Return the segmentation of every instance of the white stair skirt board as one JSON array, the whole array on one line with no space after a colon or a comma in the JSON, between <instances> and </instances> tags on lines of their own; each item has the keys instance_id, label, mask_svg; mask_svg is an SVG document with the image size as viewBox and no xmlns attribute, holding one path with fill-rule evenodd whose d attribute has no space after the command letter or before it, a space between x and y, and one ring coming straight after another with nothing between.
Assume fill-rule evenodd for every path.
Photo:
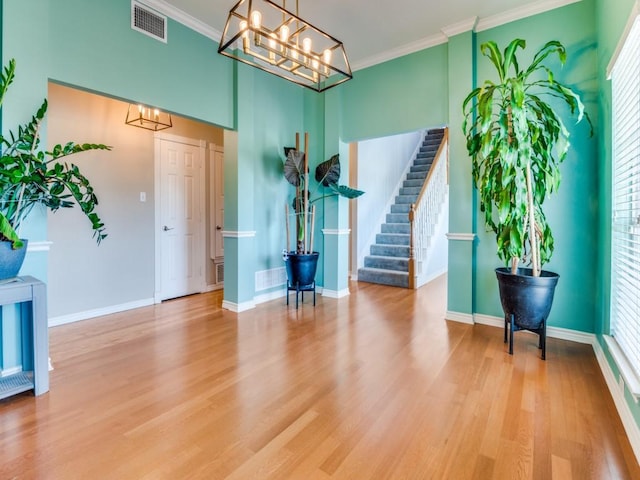
<instances>
[{"instance_id":1,"label":"white stair skirt board","mask_svg":"<svg viewBox=\"0 0 640 480\"><path fill-rule=\"evenodd\" d=\"M322 290L321 295L325 297L338 299L350 295L350 292L348 288L338 291L331 290L325 289Z\"/></svg>"},{"instance_id":2,"label":"white stair skirt board","mask_svg":"<svg viewBox=\"0 0 640 480\"><path fill-rule=\"evenodd\" d=\"M48 326L51 327L89 319L133 309L152 305L155 303L153 298L149 298L106 307L79 312L72 314L48 318Z\"/></svg>"}]
</instances>

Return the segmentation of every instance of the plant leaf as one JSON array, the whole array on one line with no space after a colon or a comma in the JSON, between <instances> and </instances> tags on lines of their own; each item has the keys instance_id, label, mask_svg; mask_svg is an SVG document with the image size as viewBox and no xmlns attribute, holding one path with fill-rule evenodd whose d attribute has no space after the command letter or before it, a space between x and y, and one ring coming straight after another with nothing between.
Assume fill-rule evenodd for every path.
<instances>
[{"instance_id":1,"label":"plant leaf","mask_svg":"<svg viewBox=\"0 0 640 480\"><path fill-rule=\"evenodd\" d=\"M339 155L335 154L328 160L321 163L316 167L315 176L316 181L326 187L332 184L336 184L339 180L341 169L339 159Z\"/></svg>"}]
</instances>

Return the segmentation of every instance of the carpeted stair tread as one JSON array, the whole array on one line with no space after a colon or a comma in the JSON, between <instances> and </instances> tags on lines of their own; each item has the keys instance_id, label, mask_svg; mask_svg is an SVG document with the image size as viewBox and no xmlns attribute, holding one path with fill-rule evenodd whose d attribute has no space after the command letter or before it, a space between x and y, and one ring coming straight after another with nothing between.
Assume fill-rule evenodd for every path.
<instances>
[{"instance_id":1,"label":"carpeted stair tread","mask_svg":"<svg viewBox=\"0 0 640 480\"><path fill-rule=\"evenodd\" d=\"M410 241L410 235L406 234L388 233L381 233L376 235L376 243L382 245L409 245Z\"/></svg>"},{"instance_id":2,"label":"carpeted stair tread","mask_svg":"<svg viewBox=\"0 0 640 480\"><path fill-rule=\"evenodd\" d=\"M381 233L395 233L410 234L410 225L407 221L406 223L385 223L381 225Z\"/></svg>"},{"instance_id":3,"label":"carpeted stair tread","mask_svg":"<svg viewBox=\"0 0 640 480\"><path fill-rule=\"evenodd\" d=\"M386 215L386 223L381 225L380 233L376 235L376 242L370 246L370 255L365 256L364 262L365 266L358 270L358 281L408 288L408 264L410 237L409 213L411 206L418 198L444 136L444 129L433 129L428 132L418 150L398 194Z\"/></svg>"},{"instance_id":4,"label":"carpeted stair tread","mask_svg":"<svg viewBox=\"0 0 640 480\"><path fill-rule=\"evenodd\" d=\"M358 270L358 281L361 281L386 285L400 287L408 288L408 272L399 272L385 269L367 268L366 267Z\"/></svg>"},{"instance_id":5,"label":"carpeted stair tread","mask_svg":"<svg viewBox=\"0 0 640 480\"><path fill-rule=\"evenodd\" d=\"M370 250L371 255L384 256L389 256L402 257L409 258L409 246L405 245L395 245L379 244L371 245Z\"/></svg>"},{"instance_id":6,"label":"carpeted stair tread","mask_svg":"<svg viewBox=\"0 0 640 480\"><path fill-rule=\"evenodd\" d=\"M400 257L371 255L364 258L364 266L368 268L374 268L405 272L408 272L408 258Z\"/></svg>"}]
</instances>

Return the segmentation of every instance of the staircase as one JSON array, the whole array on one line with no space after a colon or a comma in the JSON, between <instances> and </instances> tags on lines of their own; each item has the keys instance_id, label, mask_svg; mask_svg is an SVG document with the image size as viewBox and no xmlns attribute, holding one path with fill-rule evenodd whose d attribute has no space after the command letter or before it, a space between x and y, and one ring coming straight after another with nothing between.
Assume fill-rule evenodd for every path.
<instances>
[{"instance_id":1,"label":"staircase","mask_svg":"<svg viewBox=\"0 0 640 480\"><path fill-rule=\"evenodd\" d=\"M409 274L410 233L409 214L411 204L416 202L443 138L444 134L444 129L433 129L428 131L422 144L397 196L386 217L386 222L381 225L381 233L377 234L375 243L370 247L370 254L364 258L364 267L358 270L358 281L408 288L409 284Z\"/></svg>"}]
</instances>

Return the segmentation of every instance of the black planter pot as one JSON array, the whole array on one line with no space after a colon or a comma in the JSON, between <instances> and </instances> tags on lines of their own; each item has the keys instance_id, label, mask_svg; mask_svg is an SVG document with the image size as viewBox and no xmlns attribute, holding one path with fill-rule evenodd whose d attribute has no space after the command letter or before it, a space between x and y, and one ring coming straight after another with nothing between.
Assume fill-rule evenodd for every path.
<instances>
[{"instance_id":1,"label":"black planter pot","mask_svg":"<svg viewBox=\"0 0 640 480\"><path fill-rule=\"evenodd\" d=\"M21 268L26 254L28 241L25 239L21 239L24 244L20 249L12 249L12 243L8 241L0 241L0 281L11 279L17 276Z\"/></svg>"},{"instance_id":2,"label":"black planter pot","mask_svg":"<svg viewBox=\"0 0 640 480\"><path fill-rule=\"evenodd\" d=\"M288 292L292 290L296 291L296 308L298 308L298 294L305 291L313 291L314 305L315 307L315 276L319 257L319 253L315 252L308 254L298 254L294 252L289 252L285 260L286 271L288 280L287 285L287 306L289 303L289 297ZM302 294L304 301L304 292Z\"/></svg>"},{"instance_id":3,"label":"black planter pot","mask_svg":"<svg viewBox=\"0 0 640 480\"><path fill-rule=\"evenodd\" d=\"M507 339L507 331L510 326L510 337L509 354L513 353L513 331L527 330L537 333L540 337L540 347L542 351L542 359L546 358L546 321L552 305L555 290L559 277L557 273L542 271L539 277L533 277L531 268L519 268L517 274L511 274L510 268L496 268L496 273L499 285L501 303L505 316L505 343Z\"/></svg>"}]
</instances>

